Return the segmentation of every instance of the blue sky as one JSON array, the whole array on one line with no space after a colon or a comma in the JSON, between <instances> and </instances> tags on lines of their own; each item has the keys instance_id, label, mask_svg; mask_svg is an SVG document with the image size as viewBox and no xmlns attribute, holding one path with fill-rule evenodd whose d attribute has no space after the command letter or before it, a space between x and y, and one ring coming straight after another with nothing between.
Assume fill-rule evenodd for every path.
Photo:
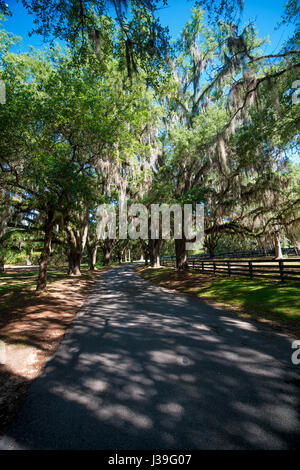
<instances>
[{"instance_id":1,"label":"blue sky","mask_svg":"<svg viewBox=\"0 0 300 470\"><path fill-rule=\"evenodd\" d=\"M284 26L275 32L275 26L279 21L283 11L285 0L245 0L245 7L243 15L244 22L251 20L255 20L259 33L260 37L270 36L271 41L271 45L266 47L266 52L271 53L277 51L282 43L287 39L293 28ZM29 38L27 33L33 29L33 18L22 6L21 1L11 0L6 0L14 15L5 23L5 28L9 31L23 37L23 46L18 46L15 51L23 51L28 49L28 45L32 45L37 48L43 48L43 38L39 36L35 35ZM163 25L169 27L172 38L176 39L185 23L190 19L191 14L191 10L194 4L194 0L168 0L169 6L159 11L158 15Z\"/></svg>"}]
</instances>

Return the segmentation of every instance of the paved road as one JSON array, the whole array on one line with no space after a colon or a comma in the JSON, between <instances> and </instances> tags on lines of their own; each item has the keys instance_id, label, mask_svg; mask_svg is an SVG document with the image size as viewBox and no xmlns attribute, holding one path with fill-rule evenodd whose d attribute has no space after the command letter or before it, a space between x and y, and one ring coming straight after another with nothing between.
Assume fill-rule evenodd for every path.
<instances>
[{"instance_id":1,"label":"paved road","mask_svg":"<svg viewBox=\"0 0 300 470\"><path fill-rule=\"evenodd\" d=\"M0 443L0 448L29 449L183 449L284 449L300 447L299 386L299 367L291 364L291 340L247 321L242 321L229 313L208 306L195 298L186 297L152 286L133 274L130 266L126 265L109 271L99 280L88 301L75 320L53 358L47 363L38 379L30 387L22 409L10 432Z\"/></svg>"}]
</instances>

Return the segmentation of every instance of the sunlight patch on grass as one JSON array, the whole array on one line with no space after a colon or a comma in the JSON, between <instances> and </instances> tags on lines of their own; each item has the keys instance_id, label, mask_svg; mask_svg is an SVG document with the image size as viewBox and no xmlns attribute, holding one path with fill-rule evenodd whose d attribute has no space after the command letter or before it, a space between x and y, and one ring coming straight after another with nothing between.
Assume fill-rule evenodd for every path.
<instances>
[{"instance_id":1,"label":"sunlight patch on grass","mask_svg":"<svg viewBox=\"0 0 300 470\"><path fill-rule=\"evenodd\" d=\"M284 316L288 316L296 318L300 318L300 284L284 285L277 283L272 283L234 279L216 279L207 286L199 288L197 294L212 297L216 300L230 302L243 305L243 307L254 308Z\"/></svg>"},{"instance_id":2,"label":"sunlight patch on grass","mask_svg":"<svg viewBox=\"0 0 300 470\"><path fill-rule=\"evenodd\" d=\"M300 331L300 283L290 282L282 283L275 281L241 279L236 277L228 278L217 276L209 276L191 272L182 273L178 272L171 268L166 268L152 269L144 267L137 269L142 277L158 285L163 286L184 293L213 301L229 307L239 308L248 316L262 320L274 321L284 325L290 325Z\"/></svg>"},{"instance_id":3,"label":"sunlight patch on grass","mask_svg":"<svg viewBox=\"0 0 300 470\"><path fill-rule=\"evenodd\" d=\"M14 307L14 306L21 295L23 300L31 300L35 294L35 289L38 272L36 269L31 271L22 271L24 270L0 273L0 311L5 309ZM70 279L68 276L66 267L62 266L63 267L50 267L47 276L47 285L51 286L54 282L66 279ZM94 273L83 269L82 275L86 278L91 279L95 276L96 272Z\"/></svg>"}]
</instances>

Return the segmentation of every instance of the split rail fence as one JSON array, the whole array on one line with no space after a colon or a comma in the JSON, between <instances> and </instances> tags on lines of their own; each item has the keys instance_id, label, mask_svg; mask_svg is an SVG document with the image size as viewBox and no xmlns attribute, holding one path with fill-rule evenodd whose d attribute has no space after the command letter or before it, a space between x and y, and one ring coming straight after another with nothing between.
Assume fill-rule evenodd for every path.
<instances>
[{"instance_id":1,"label":"split rail fence","mask_svg":"<svg viewBox=\"0 0 300 470\"><path fill-rule=\"evenodd\" d=\"M223 260L203 260L192 257L188 259L188 268L196 272L217 274L221 274L231 276L245 276L252 279L256 277L272 279L277 279L283 282L284 281L289 280L300 281L300 258L276 260L237 260L233 259ZM175 267L176 263L176 257L166 257L161 259L161 265L166 266Z\"/></svg>"}]
</instances>

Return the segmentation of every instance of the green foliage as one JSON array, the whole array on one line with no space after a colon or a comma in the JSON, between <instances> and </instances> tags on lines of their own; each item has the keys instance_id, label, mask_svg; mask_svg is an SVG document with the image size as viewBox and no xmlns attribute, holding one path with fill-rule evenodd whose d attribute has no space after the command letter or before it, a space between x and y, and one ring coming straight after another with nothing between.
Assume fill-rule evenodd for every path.
<instances>
[{"instance_id":1,"label":"green foliage","mask_svg":"<svg viewBox=\"0 0 300 470\"><path fill-rule=\"evenodd\" d=\"M91 46L100 62L109 55L114 54L118 61L120 67L127 69L128 77L132 77L133 72L137 72L138 64L144 71L149 72L148 80L158 80L158 73L153 71L164 66L163 56L168 47L168 30L160 25L159 21L155 14L160 5L164 5L166 1L150 0L120 0L116 1L88 0L83 2L75 0L21 0L24 6L35 18L36 28L31 32L40 34L47 38L59 38L65 40L71 48L76 50L82 60L88 57Z\"/></svg>"},{"instance_id":2,"label":"green foliage","mask_svg":"<svg viewBox=\"0 0 300 470\"><path fill-rule=\"evenodd\" d=\"M107 3L100 1L83 2L59 0L23 0L25 7L35 15L37 32L66 40L69 48L63 49L53 43L42 52L32 49L27 55L9 52L18 39L4 30L0 29L0 77L6 84L7 104L0 107L0 251L2 259L15 259L20 254L25 257L43 250L45 233L49 230L53 248L52 259L58 254L65 260L72 240L81 240L81 250L85 245L85 226L88 219L89 243L95 246L99 243L96 231L96 208L102 201L117 206L120 195L127 198L128 202L161 203L205 203L206 248L212 250L229 242L245 246L255 243L269 244L277 231L295 243L299 234L299 168L290 164L290 155L299 149L300 107L292 102L292 87L299 74L299 54L295 49L298 37L294 36L279 55L263 57L261 50L265 42L258 37L254 23L236 27L231 17L235 7L241 8L241 2L199 2L207 7L210 17L220 15L214 25L207 21L204 11L197 5L174 48L169 47L167 35L155 17L158 2L129 2L115 2L116 20L112 16ZM298 6L292 1L287 5L285 21L294 21ZM173 247L172 243L164 248L169 252Z\"/></svg>"},{"instance_id":3,"label":"green foliage","mask_svg":"<svg viewBox=\"0 0 300 470\"><path fill-rule=\"evenodd\" d=\"M268 320L276 325L280 325L290 329L294 333L299 332L300 309L299 283L289 283L285 285L278 285L278 282L232 278L215 277L212 279L205 279L199 274L193 273L191 278L187 279L182 274L180 279L174 279L176 275L172 269L164 268L163 269L147 270L141 273L143 277L154 283L162 286L166 285L170 288L174 288L189 294L210 299L219 303L240 308L242 312L233 311L240 315L250 317L262 321ZM198 288L195 288L196 279L198 282ZM189 279L191 283L191 287L189 287ZM173 286L172 280L176 281Z\"/></svg>"}]
</instances>

